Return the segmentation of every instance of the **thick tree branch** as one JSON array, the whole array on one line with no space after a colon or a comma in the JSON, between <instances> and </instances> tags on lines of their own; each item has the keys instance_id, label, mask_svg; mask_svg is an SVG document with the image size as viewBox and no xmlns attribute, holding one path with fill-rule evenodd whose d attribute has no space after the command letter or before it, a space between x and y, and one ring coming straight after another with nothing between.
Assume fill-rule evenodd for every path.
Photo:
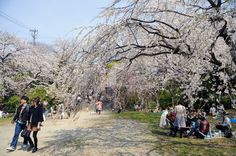
<instances>
[{"instance_id":1,"label":"thick tree branch","mask_svg":"<svg viewBox=\"0 0 236 156\"><path fill-rule=\"evenodd\" d=\"M212 7L217 8L218 7L217 4L214 4L216 3L211 0L207 0L210 4Z\"/></svg>"},{"instance_id":2,"label":"thick tree branch","mask_svg":"<svg viewBox=\"0 0 236 156\"><path fill-rule=\"evenodd\" d=\"M141 23L138 24L142 27L140 28L142 28L150 34L154 34L167 39L173 39L174 40L179 38L177 37L172 37L166 36L161 34L161 32L155 31L156 32L148 30L146 27L147 26L145 26Z\"/></svg>"},{"instance_id":3,"label":"thick tree branch","mask_svg":"<svg viewBox=\"0 0 236 156\"><path fill-rule=\"evenodd\" d=\"M178 33L179 33L179 29L175 28L171 25L165 22L158 20L146 21L138 19L132 18L131 19L131 20L144 23L159 23L164 25L172 29Z\"/></svg>"}]
</instances>

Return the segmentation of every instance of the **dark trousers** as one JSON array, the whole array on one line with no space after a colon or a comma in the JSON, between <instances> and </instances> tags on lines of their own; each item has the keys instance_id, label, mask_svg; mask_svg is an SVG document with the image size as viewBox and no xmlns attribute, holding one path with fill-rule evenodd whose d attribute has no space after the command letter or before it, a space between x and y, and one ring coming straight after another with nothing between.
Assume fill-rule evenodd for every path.
<instances>
[{"instance_id":1,"label":"dark trousers","mask_svg":"<svg viewBox=\"0 0 236 156\"><path fill-rule=\"evenodd\" d=\"M196 131L196 134L195 134L197 138L204 139L206 135L206 134L201 133L200 131Z\"/></svg>"},{"instance_id":2,"label":"dark trousers","mask_svg":"<svg viewBox=\"0 0 236 156\"><path fill-rule=\"evenodd\" d=\"M224 133L227 131L225 130L229 130L229 127L226 125L215 125L217 126L215 127Z\"/></svg>"},{"instance_id":3,"label":"dark trousers","mask_svg":"<svg viewBox=\"0 0 236 156\"><path fill-rule=\"evenodd\" d=\"M27 140L29 143L31 147L33 147L37 148L38 146L38 140L37 135L38 131L34 131L33 134L34 143L32 140L29 133L29 136L28 134Z\"/></svg>"},{"instance_id":4,"label":"dark trousers","mask_svg":"<svg viewBox=\"0 0 236 156\"><path fill-rule=\"evenodd\" d=\"M189 136L193 136L198 130L197 126L196 128L191 128L189 133L187 134L188 138Z\"/></svg>"},{"instance_id":5,"label":"dark trousers","mask_svg":"<svg viewBox=\"0 0 236 156\"><path fill-rule=\"evenodd\" d=\"M178 128L180 127L173 127L172 130L174 133L173 137L174 135L175 137L177 133L179 130L180 135L180 139L181 138L183 137L183 133L187 131L188 130L190 129L185 127Z\"/></svg>"}]
</instances>

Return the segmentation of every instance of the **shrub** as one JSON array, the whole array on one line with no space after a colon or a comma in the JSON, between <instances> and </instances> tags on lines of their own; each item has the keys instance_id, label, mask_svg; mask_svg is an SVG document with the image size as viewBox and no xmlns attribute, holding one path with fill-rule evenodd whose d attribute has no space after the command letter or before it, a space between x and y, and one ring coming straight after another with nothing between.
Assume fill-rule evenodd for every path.
<instances>
[{"instance_id":1,"label":"shrub","mask_svg":"<svg viewBox=\"0 0 236 156\"><path fill-rule=\"evenodd\" d=\"M0 96L0 104L4 102L4 97Z\"/></svg>"},{"instance_id":2,"label":"shrub","mask_svg":"<svg viewBox=\"0 0 236 156\"><path fill-rule=\"evenodd\" d=\"M231 107L231 100L229 96L228 95L224 95L223 97L222 95L220 102L224 105L226 109L230 109Z\"/></svg>"},{"instance_id":3,"label":"shrub","mask_svg":"<svg viewBox=\"0 0 236 156\"><path fill-rule=\"evenodd\" d=\"M48 96L46 88L42 87L35 87L37 88L32 88L27 94L27 95L30 99L31 100L37 97L38 97L42 100L40 101L46 101L50 104L48 106L54 105L53 104L53 100L55 99L53 99L49 96Z\"/></svg>"},{"instance_id":4,"label":"shrub","mask_svg":"<svg viewBox=\"0 0 236 156\"><path fill-rule=\"evenodd\" d=\"M148 109L155 109L157 104L156 103L155 101L148 101Z\"/></svg>"},{"instance_id":5,"label":"shrub","mask_svg":"<svg viewBox=\"0 0 236 156\"><path fill-rule=\"evenodd\" d=\"M134 105L137 104L138 104L139 100L138 96L137 95L133 95L128 97L127 106L126 105L127 109L132 110L134 110Z\"/></svg>"},{"instance_id":6,"label":"shrub","mask_svg":"<svg viewBox=\"0 0 236 156\"><path fill-rule=\"evenodd\" d=\"M14 112L15 111L18 104L19 104L19 100L20 100L19 96L15 95L11 97L8 99L7 106L8 113L9 112Z\"/></svg>"},{"instance_id":7,"label":"shrub","mask_svg":"<svg viewBox=\"0 0 236 156\"><path fill-rule=\"evenodd\" d=\"M172 98L170 92L167 90L163 90L160 92L159 99L161 108L162 107L168 107L169 104L172 103Z\"/></svg>"}]
</instances>

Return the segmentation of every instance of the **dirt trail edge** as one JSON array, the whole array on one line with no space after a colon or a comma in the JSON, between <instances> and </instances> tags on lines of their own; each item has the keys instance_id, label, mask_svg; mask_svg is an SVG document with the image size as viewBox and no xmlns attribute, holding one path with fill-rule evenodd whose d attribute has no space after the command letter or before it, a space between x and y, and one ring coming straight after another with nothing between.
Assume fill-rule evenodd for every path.
<instances>
[{"instance_id":1,"label":"dirt trail edge","mask_svg":"<svg viewBox=\"0 0 236 156\"><path fill-rule=\"evenodd\" d=\"M129 120L113 119L109 113L105 113L99 116L94 114L91 114L86 112L82 112L79 119L75 121L70 119L58 120L54 120L50 119L45 122L43 127L38 136L39 140L39 151L32 155L37 156L108 156L147 156L145 155L155 156L159 155L156 150L152 150L155 146L157 140L156 139L147 128L147 125L139 123ZM8 153L5 149L8 146L13 134L14 126L9 124L0 127L0 156L30 156L33 154L30 152L22 151L21 146L23 138L20 138L16 151Z\"/></svg>"}]
</instances>

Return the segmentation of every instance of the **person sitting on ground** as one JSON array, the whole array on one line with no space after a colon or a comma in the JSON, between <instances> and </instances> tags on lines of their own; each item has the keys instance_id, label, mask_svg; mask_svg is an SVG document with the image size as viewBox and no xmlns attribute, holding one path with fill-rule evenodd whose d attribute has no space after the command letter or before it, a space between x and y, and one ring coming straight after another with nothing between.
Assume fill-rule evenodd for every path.
<instances>
[{"instance_id":1,"label":"person sitting on ground","mask_svg":"<svg viewBox=\"0 0 236 156\"><path fill-rule=\"evenodd\" d=\"M222 116L225 111L224 105L223 104L219 104L217 107L217 110L218 116Z\"/></svg>"},{"instance_id":2,"label":"person sitting on ground","mask_svg":"<svg viewBox=\"0 0 236 156\"><path fill-rule=\"evenodd\" d=\"M186 127L191 127L192 123L192 119L195 118L196 114L196 111L194 109L190 109L187 113Z\"/></svg>"},{"instance_id":3,"label":"person sitting on ground","mask_svg":"<svg viewBox=\"0 0 236 156\"><path fill-rule=\"evenodd\" d=\"M190 122L191 122L190 126L190 130L188 134L187 133L187 137L190 137L194 135L198 129L199 127L199 120L198 115L196 111L197 110L192 110L191 115L189 118Z\"/></svg>"},{"instance_id":4,"label":"person sitting on ground","mask_svg":"<svg viewBox=\"0 0 236 156\"><path fill-rule=\"evenodd\" d=\"M216 108L214 103L210 109L210 111L209 115L215 117L216 115Z\"/></svg>"},{"instance_id":5,"label":"person sitting on ground","mask_svg":"<svg viewBox=\"0 0 236 156\"><path fill-rule=\"evenodd\" d=\"M217 125L216 126L217 129L223 132L225 136L229 138L233 136L232 135L231 129L232 127L230 118L228 117L229 113L224 111L223 114L223 119L222 123L221 123Z\"/></svg>"},{"instance_id":6,"label":"person sitting on ground","mask_svg":"<svg viewBox=\"0 0 236 156\"><path fill-rule=\"evenodd\" d=\"M142 109L141 104L138 104L136 107L136 111L139 112L141 112Z\"/></svg>"},{"instance_id":7,"label":"person sitting on ground","mask_svg":"<svg viewBox=\"0 0 236 156\"><path fill-rule=\"evenodd\" d=\"M119 106L117 113L119 113L117 114L121 113L122 109L122 106Z\"/></svg>"},{"instance_id":8,"label":"person sitting on ground","mask_svg":"<svg viewBox=\"0 0 236 156\"><path fill-rule=\"evenodd\" d=\"M174 122L176 117L176 113L174 111L172 107L170 107L169 110L169 114L167 116L167 121L169 122L170 126L170 131L169 135L172 136L174 135Z\"/></svg>"},{"instance_id":9,"label":"person sitting on ground","mask_svg":"<svg viewBox=\"0 0 236 156\"><path fill-rule=\"evenodd\" d=\"M195 135L196 135L197 138L204 139L207 134L208 134L210 127L210 125L208 121L207 121L205 116L201 115L199 116L200 122L199 129L197 130Z\"/></svg>"}]
</instances>

